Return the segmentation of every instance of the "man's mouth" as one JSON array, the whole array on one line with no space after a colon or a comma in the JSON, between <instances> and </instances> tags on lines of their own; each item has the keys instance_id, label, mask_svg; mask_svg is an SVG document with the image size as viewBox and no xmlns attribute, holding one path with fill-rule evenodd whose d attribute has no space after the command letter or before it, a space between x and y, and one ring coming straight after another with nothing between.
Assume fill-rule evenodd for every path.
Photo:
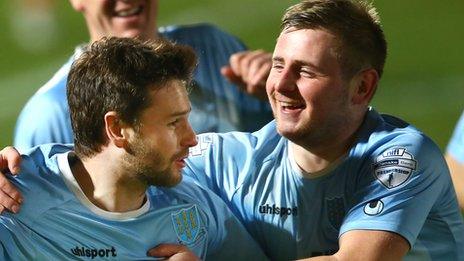
<instances>
[{"instance_id":1,"label":"man's mouth","mask_svg":"<svg viewBox=\"0 0 464 261\"><path fill-rule=\"evenodd\" d=\"M292 102L278 101L278 103L280 106L284 111L297 110L302 110L306 107L305 104L302 103Z\"/></svg>"},{"instance_id":2,"label":"man's mouth","mask_svg":"<svg viewBox=\"0 0 464 261\"><path fill-rule=\"evenodd\" d=\"M139 7L128 8L130 9L125 9L117 11L115 11L115 16L120 17L127 17L135 15L137 15L141 14L143 10L143 6L137 6Z\"/></svg>"}]
</instances>

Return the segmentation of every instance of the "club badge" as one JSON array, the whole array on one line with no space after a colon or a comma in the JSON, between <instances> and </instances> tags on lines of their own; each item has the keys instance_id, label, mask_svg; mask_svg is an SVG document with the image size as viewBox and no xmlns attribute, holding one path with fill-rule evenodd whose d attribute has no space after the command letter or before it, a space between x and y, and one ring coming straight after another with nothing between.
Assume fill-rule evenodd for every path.
<instances>
[{"instance_id":1,"label":"club badge","mask_svg":"<svg viewBox=\"0 0 464 261\"><path fill-rule=\"evenodd\" d=\"M408 152L405 148L392 148L388 149L376 158L373 165L374 171L374 175L386 188L391 189L397 187L403 184L408 181L411 176L413 172L417 167L417 163L412 154Z\"/></svg>"},{"instance_id":2,"label":"club badge","mask_svg":"<svg viewBox=\"0 0 464 261\"><path fill-rule=\"evenodd\" d=\"M186 245L194 242L198 236L200 231L200 220L198 210L196 205L194 205L189 208L183 209L179 211L171 214L172 223L174 227L177 237L180 243Z\"/></svg>"}]
</instances>

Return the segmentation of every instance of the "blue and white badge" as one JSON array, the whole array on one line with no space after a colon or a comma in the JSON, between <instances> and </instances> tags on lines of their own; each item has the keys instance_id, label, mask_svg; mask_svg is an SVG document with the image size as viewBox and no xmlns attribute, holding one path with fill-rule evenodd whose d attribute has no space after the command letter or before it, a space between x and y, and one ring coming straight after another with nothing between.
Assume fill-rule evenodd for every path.
<instances>
[{"instance_id":1,"label":"blue and white badge","mask_svg":"<svg viewBox=\"0 0 464 261\"><path fill-rule=\"evenodd\" d=\"M408 181L413 172L417 167L417 163L412 154L408 152L405 148L398 147L388 149L376 158L373 165L374 171L374 175L386 188L391 189L397 187L403 184Z\"/></svg>"},{"instance_id":2,"label":"blue and white badge","mask_svg":"<svg viewBox=\"0 0 464 261\"><path fill-rule=\"evenodd\" d=\"M177 236L180 243L185 245L190 244L194 242L198 236L200 231L200 220L198 210L196 204L190 207L171 214L172 222L174 228Z\"/></svg>"}]
</instances>

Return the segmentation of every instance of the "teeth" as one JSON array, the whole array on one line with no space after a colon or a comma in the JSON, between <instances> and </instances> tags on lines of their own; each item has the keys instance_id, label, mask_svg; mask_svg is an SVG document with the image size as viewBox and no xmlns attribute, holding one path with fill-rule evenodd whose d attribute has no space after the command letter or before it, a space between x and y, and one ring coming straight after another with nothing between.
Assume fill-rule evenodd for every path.
<instances>
[{"instance_id":1,"label":"teeth","mask_svg":"<svg viewBox=\"0 0 464 261\"><path fill-rule=\"evenodd\" d=\"M282 107L290 107L294 108L298 107L302 107L302 105L300 104L291 103L287 102L279 102Z\"/></svg>"},{"instance_id":2,"label":"teeth","mask_svg":"<svg viewBox=\"0 0 464 261\"><path fill-rule=\"evenodd\" d=\"M117 15L123 17L129 16L133 15L137 13L141 10L142 7L136 7L131 9L125 10L124 10L116 12Z\"/></svg>"}]
</instances>

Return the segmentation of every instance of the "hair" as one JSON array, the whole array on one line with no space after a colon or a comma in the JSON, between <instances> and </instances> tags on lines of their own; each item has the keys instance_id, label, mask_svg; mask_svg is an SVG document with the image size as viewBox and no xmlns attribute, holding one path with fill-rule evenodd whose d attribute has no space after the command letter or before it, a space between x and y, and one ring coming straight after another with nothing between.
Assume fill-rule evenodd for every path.
<instances>
[{"instance_id":1,"label":"hair","mask_svg":"<svg viewBox=\"0 0 464 261\"><path fill-rule=\"evenodd\" d=\"M138 128L140 115L142 111L151 105L149 91L165 87L167 82L174 80L184 81L185 86L189 86L197 61L196 55L190 47L175 44L163 39L143 42L139 40L127 38L106 37L89 45L72 65L67 79L67 96L71 117L72 128L74 132L75 152L82 157L89 157L101 151L101 147L107 143L104 133L104 115L110 111L115 111L121 121Z\"/></svg>"},{"instance_id":2,"label":"hair","mask_svg":"<svg viewBox=\"0 0 464 261\"><path fill-rule=\"evenodd\" d=\"M287 9L282 19L281 27L281 31L307 29L321 29L329 31L337 37L339 41L335 51L345 77L350 78L361 70L373 67L381 78L387 54L387 45L383 31L380 24L380 19L375 8L370 3L354 0L305 0Z\"/></svg>"}]
</instances>

